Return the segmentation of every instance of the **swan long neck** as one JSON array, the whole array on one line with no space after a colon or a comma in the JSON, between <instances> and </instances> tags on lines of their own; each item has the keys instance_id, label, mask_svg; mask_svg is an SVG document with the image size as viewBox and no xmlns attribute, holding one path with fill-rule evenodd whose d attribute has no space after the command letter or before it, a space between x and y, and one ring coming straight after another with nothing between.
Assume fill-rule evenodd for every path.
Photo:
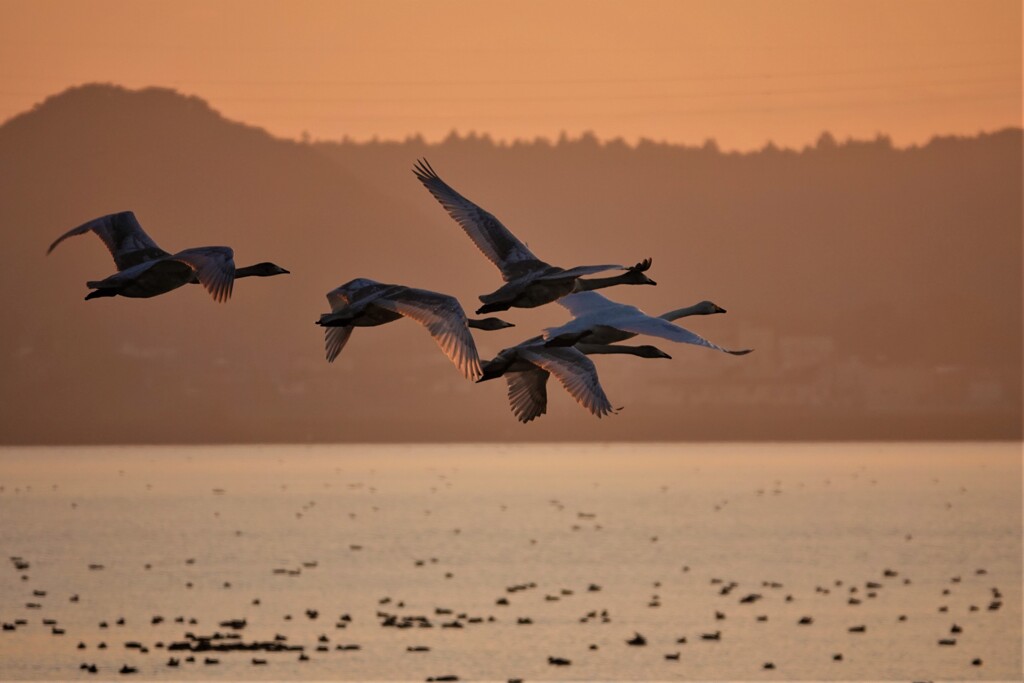
<instances>
[{"instance_id":1,"label":"swan long neck","mask_svg":"<svg viewBox=\"0 0 1024 683\"><path fill-rule=\"evenodd\" d=\"M467 325L471 328L489 331L493 331L509 327L513 327L514 325L496 317L490 317L481 319L471 318L467 318Z\"/></svg>"},{"instance_id":2,"label":"swan long neck","mask_svg":"<svg viewBox=\"0 0 1024 683\"><path fill-rule=\"evenodd\" d=\"M609 344L600 344L578 343L575 348L587 355L600 354L613 354L640 355L644 352L641 347L625 345Z\"/></svg>"},{"instance_id":3,"label":"swan long neck","mask_svg":"<svg viewBox=\"0 0 1024 683\"><path fill-rule=\"evenodd\" d=\"M261 274L257 266L247 266L243 267L237 268L236 267L234 275L235 279L247 277L260 275Z\"/></svg>"},{"instance_id":4,"label":"swan long neck","mask_svg":"<svg viewBox=\"0 0 1024 683\"><path fill-rule=\"evenodd\" d=\"M574 292L590 291L620 284L631 284L630 280L627 279L628 273L624 273L616 276L597 278L577 278Z\"/></svg>"},{"instance_id":5,"label":"swan long neck","mask_svg":"<svg viewBox=\"0 0 1024 683\"><path fill-rule=\"evenodd\" d=\"M689 306L677 309L662 314L657 317L670 321L689 316L699 314L701 313L701 308L699 304Z\"/></svg>"}]
</instances>

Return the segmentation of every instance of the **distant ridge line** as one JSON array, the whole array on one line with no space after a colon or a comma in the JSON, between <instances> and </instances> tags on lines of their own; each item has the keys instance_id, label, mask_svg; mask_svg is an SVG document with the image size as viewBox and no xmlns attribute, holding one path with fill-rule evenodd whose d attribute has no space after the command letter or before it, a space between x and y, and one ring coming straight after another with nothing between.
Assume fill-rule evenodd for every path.
<instances>
[{"instance_id":1,"label":"distant ridge line","mask_svg":"<svg viewBox=\"0 0 1024 683\"><path fill-rule=\"evenodd\" d=\"M894 145L889 134L878 132L874 138L857 138L850 136L840 141L830 130L819 133L815 143L798 147L781 147L769 140L757 149L722 151L714 138L709 137L700 145L641 137L633 144L620 136L602 137L589 130L583 131L574 137L564 132L555 140L543 136L495 140L489 133L472 131L462 133L453 128L446 137L436 141L426 141L421 133L409 133L402 139L373 137L363 141L344 136L340 139L304 139L275 135L259 125L226 117L202 96L184 93L172 87L152 85L135 89L112 83L93 82L72 86L46 97L29 109L13 115L0 124L0 131L17 121L73 100L91 96L122 97L156 97L198 108L225 122L263 133L276 140L313 146L320 145L376 146L415 145L419 149L437 148L446 144L461 143L488 145L496 149L503 149L523 146L554 147L574 145L633 150L655 147L691 152L712 153L730 157L756 156L762 154L798 154L850 147L880 146L895 151L914 151L949 142L976 140L987 137L1024 133L1024 127L1010 126L969 135L936 133L924 143L913 143L900 146Z\"/></svg>"}]
</instances>

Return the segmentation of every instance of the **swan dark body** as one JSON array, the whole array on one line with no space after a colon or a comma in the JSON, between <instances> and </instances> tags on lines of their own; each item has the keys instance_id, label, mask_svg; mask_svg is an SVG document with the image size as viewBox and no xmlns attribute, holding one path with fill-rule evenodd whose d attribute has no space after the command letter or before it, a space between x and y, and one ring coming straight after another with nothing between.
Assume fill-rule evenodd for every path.
<instances>
[{"instance_id":1,"label":"swan dark body","mask_svg":"<svg viewBox=\"0 0 1024 683\"><path fill-rule=\"evenodd\" d=\"M546 382L549 375L554 375L570 395L582 406L598 418L615 412L612 407L600 384L595 365L579 350L571 347L545 348L542 337L534 337L515 346L503 350L493 359L482 366L481 382L505 376L508 383L508 394L512 411L520 422L526 423L545 413L547 405Z\"/></svg>"},{"instance_id":2,"label":"swan dark body","mask_svg":"<svg viewBox=\"0 0 1024 683\"><path fill-rule=\"evenodd\" d=\"M276 264L265 262L241 268L235 268L232 248L223 246L208 246L188 249L172 254L160 248L143 229L132 211L125 211L95 218L67 232L55 240L46 251L48 255L66 238L91 232L95 233L104 243L114 260L118 272L102 280L88 281L87 286L94 290L86 296L86 300L105 297L122 296L132 298L148 298L164 294L187 284L201 284L217 302L225 302L230 298L235 279L246 277L264 277L290 273Z\"/></svg>"},{"instance_id":3,"label":"swan dark body","mask_svg":"<svg viewBox=\"0 0 1024 683\"><path fill-rule=\"evenodd\" d=\"M415 164L413 171L417 178L461 227L486 257L499 269L506 284L494 292L479 297L484 305L477 310L477 314L506 310L513 307L530 308L549 303L574 292L582 292L623 284L657 284L644 273L650 268L651 260L647 259L631 267L613 264L580 266L568 269L553 266L539 259L494 216L457 192L441 179L426 160L422 159ZM602 278L583 279L583 276L610 270L624 270L620 275Z\"/></svg>"},{"instance_id":4,"label":"swan dark body","mask_svg":"<svg viewBox=\"0 0 1024 683\"><path fill-rule=\"evenodd\" d=\"M327 298L332 310L320 317L316 324L326 328L325 335L326 358L330 362L334 361L346 344L355 327L374 327L408 317L422 324L445 354L467 379L477 380L482 374L477 350L469 328L488 330L504 329L513 325L497 318L469 320L456 298L438 292L379 282L366 278L356 278L327 293Z\"/></svg>"},{"instance_id":5,"label":"swan dark body","mask_svg":"<svg viewBox=\"0 0 1024 683\"><path fill-rule=\"evenodd\" d=\"M508 395L511 409L519 420L525 423L545 414L547 403L546 387L548 377L551 373L536 363L521 358L518 349L523 346L536 353L536 345L543 344L545 349L558 348L544 343L544 336L538 336L500 353L497 358L483 365L484 376L480 381L504 375L508 386ZM651 359L660 358L670 359L672 357L657 347L649 345L632 346L615 343L634 338L638 334L609 327L598 327L585 337L586 341L576 343L569 347L585 355L611 354L628 355ZM709 301L702 301L696 304L667 312L658 317L663 320L670 321L689 316L725 313L725 309ZM569 359L579 364L578 357L570 353ZM576 295L565 300L571 304Z\"/></svg>"},{"instance_id":6,"label":"swan dark body","mask_svg":"<svg viewBox=\"0 0 1024 683\"><path fill-rule=\"evenodd\" d=\"M493 359L482 364L481 382L504 376L507 383L510 408L519 421L527 423L547 412L547 381L550 375L554 375L570 395L582 406L598 418L615 412L601 387L595 364L586 356L598 354L621 354L649 358L672 358L666 353L651 345L633 346L605 344L581 344L574 347L547 347L540 335L503 350Z\"/></svg>"}]
</instances>

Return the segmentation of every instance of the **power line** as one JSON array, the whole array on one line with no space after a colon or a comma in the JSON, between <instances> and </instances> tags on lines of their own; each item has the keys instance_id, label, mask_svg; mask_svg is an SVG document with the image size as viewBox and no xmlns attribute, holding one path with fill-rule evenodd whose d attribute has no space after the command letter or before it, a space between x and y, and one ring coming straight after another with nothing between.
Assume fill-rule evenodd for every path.
<instances>
[{"instance_id":1,"label":"power line","mask_svg":"<svg viewBox=\"0 0 1024 683\"><path fill-rule=\"evenodd\" d=\"M999 67L1013 67L1019 71L1021 66L1018 62L993 61L949 64L925 64L842 70L815 70L780 73L739 73L715 75L701 75L651 78L549 79L509 79L465 80L455 79L407 80L225 80L170 79L163 82L173 85L294 86L341 86L352 87L363 86L386 87L488 86L499 87L515 86L574 85L607 85L662 84L700 82L713 82L727 80L780 80L805 77L832 77L854 75L864 75L910 71ZM6 77L10 81L40 81L29 77Z\"/></svg>"},{"instance_id":2,"label":"power line","mask_svg":"<svg viewBox=\"0 0 1024 683\"><path fill-rule=\"evenodd\" d=\"M294 97L285 95L271 96L214 96L210 102L267 102L317 104L417 104L498 102L621 101L652 100L660 101L709 99L733 97L834 94L841 93L967 86L972 87L1003 84L1021 85L1020 80L1015 78L984 79L926 81L850 86L831 86L779 89L740 89L683 93L657 93L609 95L605 94L583 95L578 94L564 95L424 97L364 97L356 96L334 97ZM0 97L47 96L53 93L19 91L0 91ZM1015 92L1019 97L1020 91L1019 86Z\"/></svg>"},{"instance_id":3,"label":"power line","mask_svg":"<svg viewBox=\"0 0 1024 683\"><path fill-rule=\"evenodd\" d=\"M834 102L830 103L798 103L734 106L716 106L679 109L599 110L587 109L587 119L632 118L664 116L685 116L715 114L724 115L758 113L797 110L861 109L894 106L902 106L966 101L963 95L939 95L935 96L893 99ZM392 112L357 114L350 112L340 112L333 114L277 114L266 117L263 121L337 121L344 122L359 121L400 120L421 121L427 120L464 121L471 119L490 121L521 121L552 117L552 112L533 112L510 113L506 108L498 112L473 114L430 113ZM1020 93L995 93L988 95L975 95L970 98L970 103L1006 100L1020 101ZM462 128L475 125L461 123Z\"/></svg>"},{"instance_id":4,"label":"power line","mask_svg":"<svg viewBox=\"0 0 1024 683\"><path fill-rule=\"evenodd\" d=\"M753 96L769 96L842 93L887 90L905 90L909 88L918 88L989 85L1011 83L1020 85L1019 79L987 79L987 80L908 82L881 85L817 87L782 89L751 89L710 92L682 93L658 93L611 95L556 95L456 97L439 97L429 98L407 97L371 98L359 97L317 98L221 96L216 101L263 102L283 101L300 103L349 104L353 103L392 104L424 103L523 102L612 101L702 99Z\"/></svg>"}]
</instances>

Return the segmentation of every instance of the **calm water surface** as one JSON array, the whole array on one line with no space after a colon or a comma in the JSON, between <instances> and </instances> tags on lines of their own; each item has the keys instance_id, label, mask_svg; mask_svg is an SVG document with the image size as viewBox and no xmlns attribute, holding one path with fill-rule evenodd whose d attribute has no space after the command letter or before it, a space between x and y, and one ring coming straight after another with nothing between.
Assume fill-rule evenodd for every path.
<instances>
[{"instance_id":1,"label":"calm water surface","mask_svg":"<svg viewBox=\"0 0 1024 683\"><path fill-rule=\"evenodd\" d=\"M0 679L160 679L329 679L414 680L454 674L462 680L923 680L1021 680L1021 446L1014 444L537 445L4 448L0 457ZM193 652L168 648L217 633L226 636L208 643L280 643L304 649L289 651ZM133 676L117 673L124 664L139 669ZM571 661L568 666L552 666L549 656ZM241 630L220 623L244 618ZM647 645L626 644L639 632Z\"/></svg>"}]
</instances>

